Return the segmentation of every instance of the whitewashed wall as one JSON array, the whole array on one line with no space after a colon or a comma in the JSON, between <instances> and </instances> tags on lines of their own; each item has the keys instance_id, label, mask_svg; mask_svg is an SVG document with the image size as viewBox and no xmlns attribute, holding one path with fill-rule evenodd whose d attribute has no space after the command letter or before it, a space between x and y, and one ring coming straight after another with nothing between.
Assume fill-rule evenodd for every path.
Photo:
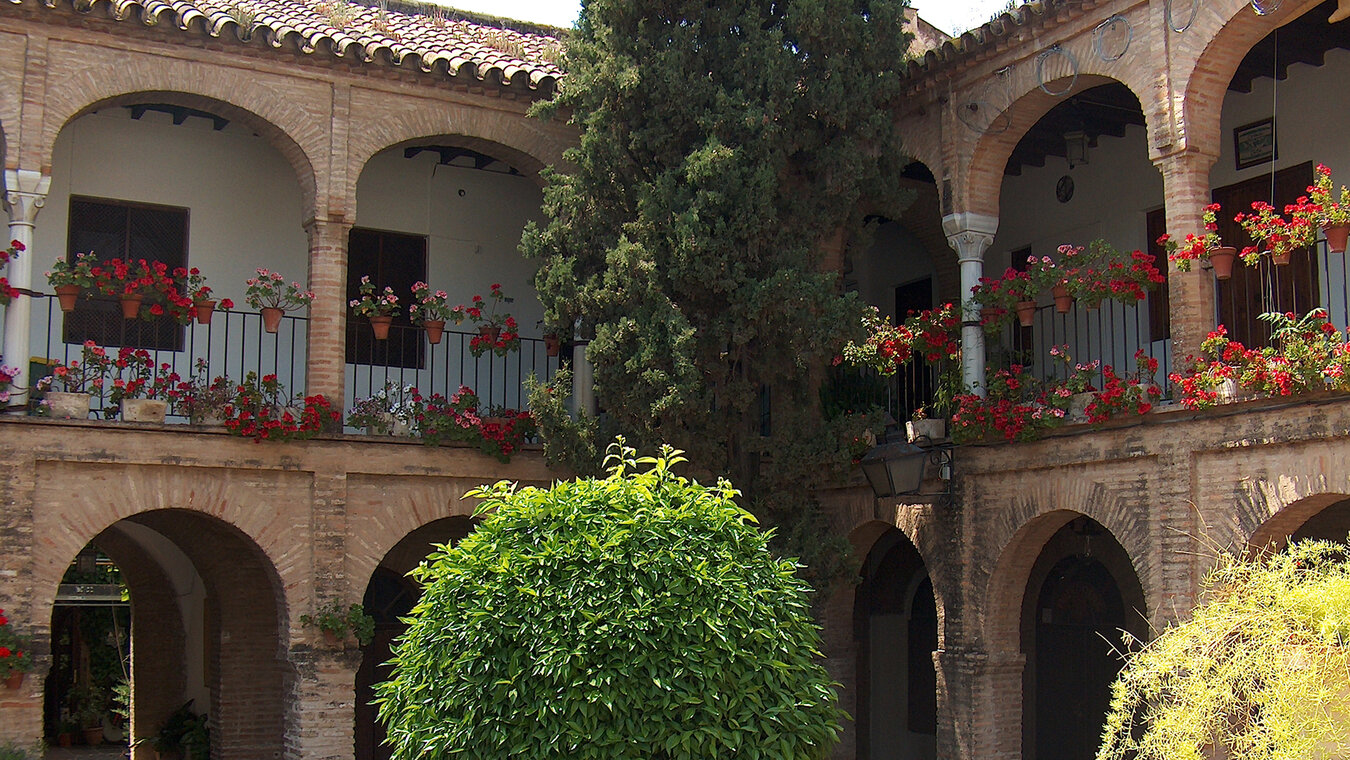
<instances>
[{"instance_id":1,"label":"whitewashed wall","mask_svg":"<svg viewBox=\"0 0 1350 760\"><path fill-rule=\"evenodd\" d=\"M933 278L933 298L936 305L937 287L931 258L939 252L930 252L898 222L888 222L878 226L871 247L863 254L853 258L853 270L845 279L845 288L857 291L863 300L877 307L894 320L904 315L895 315L895 291L897 287L927 278Z\"/></svg>"}]
</instances>

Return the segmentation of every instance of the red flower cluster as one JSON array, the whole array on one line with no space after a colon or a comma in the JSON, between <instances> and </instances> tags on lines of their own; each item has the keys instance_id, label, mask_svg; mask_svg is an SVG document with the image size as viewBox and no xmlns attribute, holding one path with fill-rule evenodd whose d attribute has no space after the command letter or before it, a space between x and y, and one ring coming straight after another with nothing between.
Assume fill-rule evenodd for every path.
<instances>
[{"instance_id":1,"label":"red flower cluster","mask_svg":"<svg viewBox=\"0 0 1350 760\"><path fill-rule=\"evenodd\" d=\"M236 386L234 399L224 407L222 417L225 428L235 435L252 438L256 443L265 440L296 440L312 438L321 431L326 420L336 423L342 418L322 394L289 400L275 374L268 374L259 379L255 373L250 372L243 383Z\"/></svg>"},{"instance_id":2,"label":"red flower cluster","mask_svg":"<svg viewBox=\"0 0 1350 760\"><path fill-rule=\"evenodd\" d=\"M513 317L507 316L494 336L491 332L487 334L480 334L471 338L469 345L470 352L476 357L491 350L499 356L504 356L511 351L518 348L520 339L517 322ZM467 307L464 312L471 314L475 311L475 307Z\"/></svg>"},{"instance_id":3,"label":"red flower cluster","mask_svg":"<svg viewBox=\"0 0 1350 760\"><path fill-rule=\"evenodd\" d=\"M167 314L177 321L186 324L194 317L193 300L187 293L187 280L190 270L180 267L171 271L163 262L140 259L134 261L116 258L90 268L94 286L105 295L121 298L139 296L147 301L141 308L141 317L146 318L157 317Z\"/></svg>"},{"instance_id":4,"label":"red flower cluster","mask_svg":"<svg viewBox=\"0 0 1350 760\"><path fill-rule=\"evenodd\" d=\"M1153 409L1153 405L1161 396L1161 389L1155 384L1150 383L1146 385L1130 381L1116 374L1112 366L1106 364L1102 369L1102 390L1096 392L1086 408L1088 423L1099 424L1122 412L1132 412L1142 416ZM1157 360L1149 358L1156 372ZM1136 356L1140 356L1142 350Z\"/></svg>"},{"instance_id":5,"label":"red flower cluster","mask_svg":"<svg viewBox=\"0 0 1350 760\"><path fill-rule=\"evenodd\" d=\"M448 399L437 393L426 399L414 388L411 392L418 429L425 444L434 446L446 441L476 443L482 452L494 456L504 463L538 428L531 412L521 410L495 409L488 416L479 412L479 397L468 386L462 386Z\"/></svg>"},{"instance_id":6,"label":"red flower cluster","mask_svg":"<svg viewBox=\"0 0 1350 760\"><path fill-rule=\"evenodd\" d=\"M20 291L12 286L6 277L0 277L0 305L8 305L16 297L21 295ZM23 243L17 240L12 240L8 248L0 250L0 265L6 265L12 258L17 258L19 253L26 249Z\"/></svg>"},{"instance_id":7,"label":"red flower cluster","mask_svg":"<svg viewBox=\"0 0 1350 760\"><path fill-rule=\"evenodd\" d=\"M863 322L868 333L865 343L850 342L844 349L843 358L855 365L870 367L885 377L893 375L916 355L932 363L959 360L961 320L953 304L948 303L938 308L910 314L902 325L892 326L888 318L881 318L874 308Z\"/></svg>"},{"instance_id":8,"label":"red flower cluster","mask_svg":"<svg viewBox=\"0 0 1350 760\"><path fill-rule=\"evenodd\" d=\"M0 608L0 681L14 674L27 672L33 668L34 663L27 651L29 643L26 639L17 635L9 624L9 620L4 614L4 610Z\"/></svg>"}]
</instances>

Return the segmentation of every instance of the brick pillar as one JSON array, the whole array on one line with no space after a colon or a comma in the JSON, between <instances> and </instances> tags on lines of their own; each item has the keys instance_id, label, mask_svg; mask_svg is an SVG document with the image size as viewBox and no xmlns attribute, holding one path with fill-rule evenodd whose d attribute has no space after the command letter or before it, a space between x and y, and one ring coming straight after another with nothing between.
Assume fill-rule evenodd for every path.
<instances>
[{"instance_id":1,"label":"brick pillar","mask_svg":"<svg viewBox=\"0 0 1350 760\"><path fill-rule=\"evenodd\" d=\"M1200 345L1216 323L1216 299L1214 279L1211 270L1195 264L1190 272L1182 272L1169 265L1166 269L1168 276L1171 332L1173 340L1173 366L1181 369L1187 356L1199 354ZM1215 160L1214 156L1193 152L1179 152L1156 159L1155 163L1163 175L1167 230L1174 239L1180 241L1189 233L1203 234L1202 211L1211 201L1209 173Z\"/></svg>"},{"instance_id":2,"label":"brick pillar","mask_svg":"<svg viewBox=\"0 0 1350 760\"><path fill-rule=\"evenodd\" d=\"M45 676L51 665L51 659L44 644L40 644L30 654L34 655L36 667L25 675L23 682L18 690L11 690L0 684L0 745L11 742L24 747L30 747L41 741L43 734L43 701ZM13 603L0 600L0 609L4 609L10 623L33 642L50 640L49 626L21 619L23 611L15 596Z\"/></svg>"},{"instance_id":3,"label":"brick pillar","mask_svg":"<svg viewBox=\"0 0 1350 760\"><path fill-rule=\"evenodd\" d=\"M10 284L22 292L5 309L4 351L5 364L18 369L18 374L13 382L10 406L14 413L22 413L28 399L31 319L32 299L23 292L32 289L33 262L35 254L32 243L36 216L45 203L51 180L50 176L32 170L6 169L5 174L5 191L4 201L10 217L9 230L10 238L23 244L26 250L8 264L8 277Z\"/></svg>"},{"instance_id":4,"label":"brick pillar","mask_svg":"<svg viewBox=\"0 0 1350 760\"><path fill-rule=\"evenodd\" d=\"M316 296L310 311L308 336L306 392L310 394L324 394L338 411L345 407L345 322L347 311L346 287L348 234L351 228L351 223L316 218L306 225L309 239L309 261L308 284Z\"/></svg>"},{"instance_id":5,"label":"brick pillar","mask_svg":"<svg viewBox=\"0 0 1350 760\"><path fill-rule=\"evenodd\" d=\"M990 653L978 650L949 648L934 653L938 681L938 719L937 756L939 760L1020 760L1022 733L1022 687L1026 658L1020 652L1008 651Z\"/></svg>"},{"instance_id":6,"label":"brick pillar","mask_svg":"<svg viewBox=\"0 0 1350 760\"><path fill-rule=\"evenodd\" d=\"M308 644L293 645L290 660L297 670L296 688L288 702L285 760L352 760L355 754L354 737L355 679L361 660L361 650L350 644L340 649L312 648Z\"/></svg>"},{"instance_id":7,"label":"brick pillar","mask_svg":"<svg viewBox=\"0 0 1350 760\"><path fill-rule=\"evenodd\" d=\"M993 241L998 224L996 217L967 212L944 215L943 226L950 246L957 252L961 279L960 292L963 309L962 346L962 372L964 385L983 397L987 392L984 386L986 362L984 335L980 322L979 310L971 300L971 289L978 285L983 273L983 256Z\"/></svg>"}]
</instances>

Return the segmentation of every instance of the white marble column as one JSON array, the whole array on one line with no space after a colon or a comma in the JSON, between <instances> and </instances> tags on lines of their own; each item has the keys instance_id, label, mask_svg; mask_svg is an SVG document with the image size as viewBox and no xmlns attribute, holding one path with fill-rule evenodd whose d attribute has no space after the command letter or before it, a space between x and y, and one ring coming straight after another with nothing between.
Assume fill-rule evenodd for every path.
<instances>
[{"instance_id":1,"label":"white marble column","mask_svg":"<svg viewBox=\"0 0 1350 760\"><path fill-rule=\"evenodd\" d=\"M971 301L971 289L978 285L983 273L983 256L993 241L998 225L997 217L965 212L944 216L943 225L950 246L957 252L960 269L961 295L963 320L962 335L962 372L964 384L980 396L985 396L988 390L984 387L986 360L984 334L980 324L979 308Z\"/></svg>"},{"instance_id":2,"label":"white marble column","mask_svg":"<svg viewBox=\"0 0 1350 760\"><path fill-rule=\"evenodd\" d=\"M572 373L573 385L572 392L574 407L574 413L578 415L584 414L594 418L598 413L598 408L594 386L594 374L593 367L587 356L588 341L577 339L573 345L573 358Z\"/></svg>"},{"instance_id":3,"label":"white marble column","mask_svg":"<svg viewBox=\"0 0 1350 760\"><path fill-rule=\"evenodd\" d=\"M8 264L8 278L11 285L22 292L6 307L3 352L5 364L17 368L19 372L13 383L10 405L12 410L21 413L28 399L31 317L33 299L26 294L33 286L34 259L37 254L33 246L33 235L36 216L45 203L51 180L50 176L35 171L20 169L6 169L5 174L5 189L4 202L9 214L9 237L23 244L26 250Z\"/></svg>"}]
</instances>

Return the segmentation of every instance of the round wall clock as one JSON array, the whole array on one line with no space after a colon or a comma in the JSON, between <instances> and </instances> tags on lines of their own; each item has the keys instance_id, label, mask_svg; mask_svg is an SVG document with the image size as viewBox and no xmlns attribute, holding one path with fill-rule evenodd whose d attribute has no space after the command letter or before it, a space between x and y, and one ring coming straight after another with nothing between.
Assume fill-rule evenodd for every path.
<instances>
[{"instance_id":1,"label":"round wall clock","mask_svg":"<svg viewBox=\"0 0 1350 760\"><path fill-rule=\"evenodd\" d=\"M1064 175L1057 182L1055 191L1058 201L1062 203L1066 203L1070 201L1074 194L1075 187L1073 179L1070 175Z\"/></svg>"}]
</instances>

